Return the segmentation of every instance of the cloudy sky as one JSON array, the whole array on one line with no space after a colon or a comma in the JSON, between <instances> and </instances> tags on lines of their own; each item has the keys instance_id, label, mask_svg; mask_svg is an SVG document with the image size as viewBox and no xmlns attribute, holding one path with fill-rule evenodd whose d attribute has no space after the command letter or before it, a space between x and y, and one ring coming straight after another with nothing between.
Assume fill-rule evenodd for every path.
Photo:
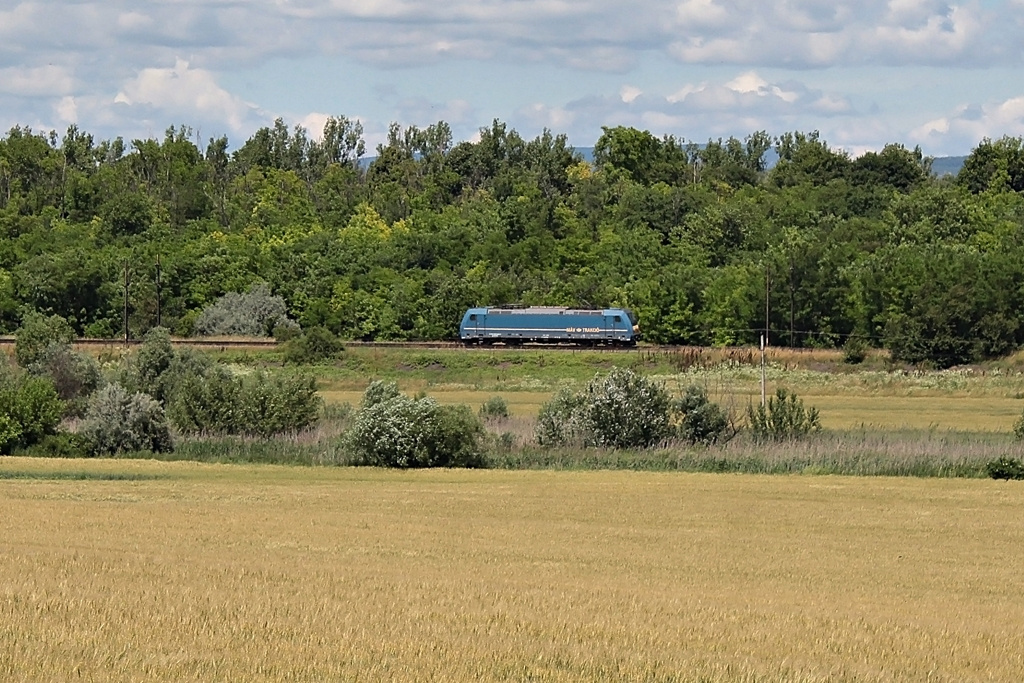
<instances>
[{"instance_id":1,"label":"cloudy sky","mask_svg":"<svg viewBox=\"0 0 1024 683\"><path fill-rule=\"evenodd\" d=\"M72 122L99 138L161 137L170 124L187 124L202 141L226 133L234 148L277 116L318 133L327 115L345 115L363 122L369 149L382 140L389 123L424 126L442 119L451 125L457 140L469 139L496 117L530 139L547 127L581 147L592 146L603 126L628 125L699 142L763 130L773 133L818 130L830 144L856 153L892 142L918 146L931 155L966 155L982 138L1024 134L1024 0L446 0L27 0L0 1L0 129L18 125L61 132Z\"/></svg>"}]
</instances>

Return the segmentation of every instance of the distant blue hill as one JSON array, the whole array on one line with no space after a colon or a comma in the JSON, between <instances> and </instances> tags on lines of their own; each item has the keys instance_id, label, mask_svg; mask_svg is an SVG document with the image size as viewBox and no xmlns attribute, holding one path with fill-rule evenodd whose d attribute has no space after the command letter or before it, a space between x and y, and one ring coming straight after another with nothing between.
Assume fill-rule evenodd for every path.
<instances>
[{"instance_id":1,"label":"distant blue hill","mask_svg":"<svg viewBox=\"0 0 1024 683\"><path fill-rule=\"evenodd\" d=\"M967 156L948 156L944 157L934 157L932 165L933 174L938 177L957 175L965 162ZM593 163L594 147L577 147L573 149L582 156L583 160L589 163ZM773 167L778 159L773 148L766 153L767 168ZM359 166L364 170L368 169L377 156L359 158Z\"/></svg>"},{"instance_id":2,"label":"distant blue hill","mask_svg":"<svg viewBox=\"0 0 1024 683\"><path fill-rule=\"evenodd\" d=\"M946 157L935 157L932 164L932 171L935 176L942 177L948 175L954 176L958 174L962 167L967 157L965 156L950 156Z\"/></svg>"},{"instance_id":3,"label":"distant blue hill","mask_svg":"<svg viewBox=\"0 0 1024 683\"><path fill-rule=\"evenodd\" d=\"M944 157L934 157L932 167L933 174L938 177L942 177L948 175L954 176L958 174L964 163L967 157L965 156L948 156ZM579 153L585 161L592 163L594 147L575 147L575 151ZM776 163L778 159L774 149L769 149L765 157L767 167L772 168Z\"/></svg>"}]
</instances>

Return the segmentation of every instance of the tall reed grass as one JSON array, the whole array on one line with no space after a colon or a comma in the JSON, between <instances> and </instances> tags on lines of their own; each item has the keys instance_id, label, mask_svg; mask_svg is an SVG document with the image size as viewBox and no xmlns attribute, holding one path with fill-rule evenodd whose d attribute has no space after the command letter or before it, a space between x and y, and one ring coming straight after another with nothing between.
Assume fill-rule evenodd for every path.
<instances>
[{"instance_id":1,"label":"tall reed grass","mask_svg":"<svg viewBox=\"0 0 1024 683\"><path fill-rule=\"evenodd\" d=\"M512 469L613 469L774 474L827 474L865 476L962 477L985 477L985 464L1004 456L1020 458L1024 455L1024 443L1002 434L917 430L887 431L867 430L827 431L798 440L758 443L744 434L723 445L704 447L678 442L666 443L657 448L635 451L586 448L541 448L533 445L525 429L525 421L511 422L495 438L496 446L489 455L490 467ZM510 435L502 440L500 434Z\"/></svg>"}]
</instances>

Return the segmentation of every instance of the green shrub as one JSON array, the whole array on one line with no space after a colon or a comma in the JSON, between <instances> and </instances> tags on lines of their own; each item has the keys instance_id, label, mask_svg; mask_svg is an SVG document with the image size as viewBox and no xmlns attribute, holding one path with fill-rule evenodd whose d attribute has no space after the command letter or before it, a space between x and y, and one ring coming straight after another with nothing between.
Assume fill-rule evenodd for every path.
<instances>
[{"instance_id":1,"label":"green shrub","mask_svg":"<svg viewBox=\"0 0 1024 683\"><path fill-rule=\"evenodd\" d=\"M1024 412L1015 422L1013 428L1013 432L1016 439L1020 440L1024 440Z\"/></svg>"},{"instance_id":2,"label":"green shrub","mask_svg":"<svg viewBox=\"0 0 1024 683\"><path fill-rule=\"evenodd\" d=\"M1018 459L1006 457L1003 457L986 464L986 471L989 476L994 479L1013 480L1019 480L1024 479L1024 463Z\"/></svg>"},{"instance_id":3,"label":"green shrub","mask_svg":"<svg viewBox=\"0 0 1024 683\"><path fill-rule=\"evenodd\" d=\"M0 452L8 452L16 446L31 446L47 435L55 434L66 407L57 394L52 382L47 378L23 375L5 377L0 383Z\"/></svg>"},{"instance_id":4,"label":"green shrub","mask_svg":"<svg viewBox=\"0 0 1024 683\"><path fill-rule=\"evenodd\" d=\"M815 408L805 408L802 400L781 387L776 390L776 396L768 398L767 405L748 406L748 418L755 440L771 440L775 441L800 438L821 430L819 411Z\"/></svg>"},{"instance_id":5,"label":"green shrub","mask_svg":"<svg viewBox=\"0 0 1024 683\"><path fill-rule=\"evenodd\" d=\"M485 401L481 406L479 410L479 417L485 420L496 420L507 419L509 415L508 407L506 401L500 396L492 396Z\"/></svg>"},{"instance_id":6,"label":"green shrub","mask_svg":"<svg viewBox=\"0 0 1024 683\"><path fill-rule=\"evenodd\" d=\"M141 451L164 452L173 449L167 421L163 408L156 400L142 393L130 393L116 383L102 388L90 397L85 417L78 433L88 441L93 453L115 455L121 453Z\"/></svg>"},{"instance_id":7,"label":"green shrub","mask_svg":"<svg viewBox=\"0 0 1024 683\"><path fill-rule=\"evenodd\" d=\"M214 366L204 374L192 373L185 375L177 384L173 395L168 405L168 412L170 419L179 430L186 433L209 434L234 434L240 432L240 423L238 409L240 405L241 383L226 369Z\"/></svg>"},{"instance_id":8,"label":"green shrub","mask_svg":"<svg viewBox=\"0 0 1024 683\"><path fill-rule=\"evenodd\" d=\"M323 401L316 392L315 379L308 375L282 376L267 377L262 371L244 378L235 377L226 369L213 367L205 375L193 374L187 376L178 384L169 408L170 419L180 431L193 434L230 435L238 434L264 437L300 430L312 424L318 419Z\"/></svg>"},{"instance_id":9,"label":"green shrub","mask_svg":"<svg viewBox=\"0 0 1024 683\"><path fill-rule=\"evenodd\" d=\"M73 351L70 345L54 343L48 346L28 369L31 374L47 378L53 382L56 392L65 405L66 415L79 416L84 412L87 397L101 385L103 380L99 364L91 357L85 354Z\"/></svg>"},{"instance_id":10,"label":"green shrub","mask_svg":"<svg viewBox=\"0 0 1024 683\"><path fill-rule=\"evenodd\" d=\"M481 445L484 432L479 420L469 407L464 405L438 405L431 420L424 427L424 444L428 457L426 466L435 467L482 467L484 463Z\"/></svg>"},{"instance_id":11,"label":"green shrub","mask_svg":"<svg viewBox=\"0 0 1024 683\"><path fill-rule=\"evenodd\" d=\"M0 453L8 453L9 449L19 441L22 433L20 424L11 416L5 412L0 411Z\"/></svg>"},{"instance_id":12,"label":"green shrub","mask_svg":"<svg viewBox=\"0 0 1024 683\"><path fill-rule=\"evenodd\" d=\"M65 319L58 315L52 315L48 317L38 312L33 311L24 316L21 326L16 330L15 353L16 362L23 368L28 368L42 358L48 347L55 344L60 345L69 345L75 338L75 332Z\"/></svg>"},{"instance_id":13,"label":"green shrub","mask_svg":"<svg viewBox=\"0 0 1024 683\"><path fill-rule=\"evenodd\" d=\"M503 432L493 437L493 447L498 451L504 453L509 453L517 447L519 441L515 434L511 432Z\"/></svg>"},{"instance_id":14,"label":"green shrub","mask_svg":"<svg viewBox=\"0 0 1024 683\"><path fill-rule=\"evenodd\" d=\"M149 330L143 338L143 342L134 353L126 359L121 368L121 384L129 391L145 393L162 403L166 402L168 390L166 377L176 356L168 330L160 327Z\"/></svg>"},{"instance_id":15,"label":"green shrub","mask_svg":"<svg viewBox=\"0 0 1024 683\"><path fill-rule=\"evenodd\" d=\"M66 432L59 432L52 435L45 436L35 444L15 451L19 455L65 458L78 458L93 456L92 445L84 435Z\"/></svg>"},{"instance_id":16,"label":"green shrub","mask_svg":"<svg viewBox=\"0 0 1024 683\"><path fill-rule=\"evenodd\" d=\"M148 394L168 408L179 385L189 377L204 377L215 370L215 363L208 355L192 348L173 348L168 330L162 328L154 328L146 334L140 347L123 361L118 374L118 382L128 391Z\"/></svg>"},{"instance_id":17,"label":"green shrub","mask_svg":"<svg viewBox=\"0 0 1024 683\"><path fill-rule=\"evenodd\" d=\"M322 400L317 393L315 379L310 375L280 376L268 378L261 371L242 380L239 409L240 433L265 437L277 434L298 431L316 422L322 407Z\"/></svg>"},{"instance_id":18,"label":"green shrub","mask_svg":"<svg viewBox=\"0 0 1024 683\"><path fill-rule=\"evenodd\" d=\"M706 392L701 386L691 385L677 404L677 410L682 416L679 426L679 436L693 444L711 445L721 440L726 440L727 432L730 426L728 417L722 410L719 405L708 400Z\"/></svg>"},{"instance_id":19,"label":"green shrub","mask_svg":"<svg viewBox=\"0 0 1024 683\"><path fill-rule=\"evenodd\" d=\"M284 348L284 357L286 362L293 364L311 364L323 362L337 357L345 349L338 337L325 328L317 326L304 331L298 336L286 342Z\"/></svg>"},{"instance_id":20,"label":"green shrub","mask_svg":"<svg viewBox=\"0 0 1024 683\"><path fill-rule=\"evenodd\" d=\"M867 358L868 346L867 342L861 337L851 336L847 340L843 347L843 359L844 363L854 365L861 364Z\"/></svg>"},{"instance_id":21,"label":"green shrub","mask_svg":"<svg viewBox=\"0 0 1024 683\"><path fill-rule=\"evenodd\" d=\"M272 330L272 335L276 342L281 343L287 342L300 336L302 331L300 325L294 321L286 319L279 320Z\"/></svg>"},{"instance_id":22,"label":"green shrub","mask_svg":"<svg viewBox=\"0 0 1024 683\"><path fill-rule=\"evenodd\" d=\"M541 408L536 431L537 440L542 445L558 445L577 444L587 446L605 446L615 448L648 448L672 434L672 402L668 393L662 386L627 369L615 368L606 375L597 375L582 392L576 394L566 391L561 392Z\"/></svg>"},{"instance_id":23,"label":"green shrub","mask_svg":"<svg viewBox=\"0 0 1024 683\"><path fill-rule=\"evenodd\" d=\"M359 464L403 468L426 467L477 467L483 465L481 442L484 433L480 422L467 406L441 406L433 398L414 398L399 394L380 400L365 400L355 416L352 427L343 438L343 445L351 454L353 461Z\"/></svg>"}]
</instances>

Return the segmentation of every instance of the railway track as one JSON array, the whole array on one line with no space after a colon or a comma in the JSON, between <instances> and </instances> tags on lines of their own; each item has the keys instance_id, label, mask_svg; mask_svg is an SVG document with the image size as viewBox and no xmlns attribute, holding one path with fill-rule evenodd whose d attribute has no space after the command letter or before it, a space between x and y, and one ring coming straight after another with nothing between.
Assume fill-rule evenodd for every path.
<instances>
[{"instance_id":1,"label":"railway track","mask_svg":"<svg viewBox=\"0 0 1024 683\"><path fill-rule=\"evenodd\" d=\"M457 349L471 351L520 350L538 349L564 351L594 350L615 352L667 350L680 347L657 347L653 346L639 347L583 346L551 344L496 345L492 346L466 346L459 342L450 341L430 342L383 341L377 342L354 341L343 341L344 346L350 348L449 350ZM172 345L226 349L231 348L255 348L272 349L278 347L278 342L272 339L198 338L172 338ZM142 339L116 339L80 338L75 340L72 345L82 347L128 347L141 345ZM14 346L15 337L0 337L0 346Z\"/></svg>"}]
</instances>

